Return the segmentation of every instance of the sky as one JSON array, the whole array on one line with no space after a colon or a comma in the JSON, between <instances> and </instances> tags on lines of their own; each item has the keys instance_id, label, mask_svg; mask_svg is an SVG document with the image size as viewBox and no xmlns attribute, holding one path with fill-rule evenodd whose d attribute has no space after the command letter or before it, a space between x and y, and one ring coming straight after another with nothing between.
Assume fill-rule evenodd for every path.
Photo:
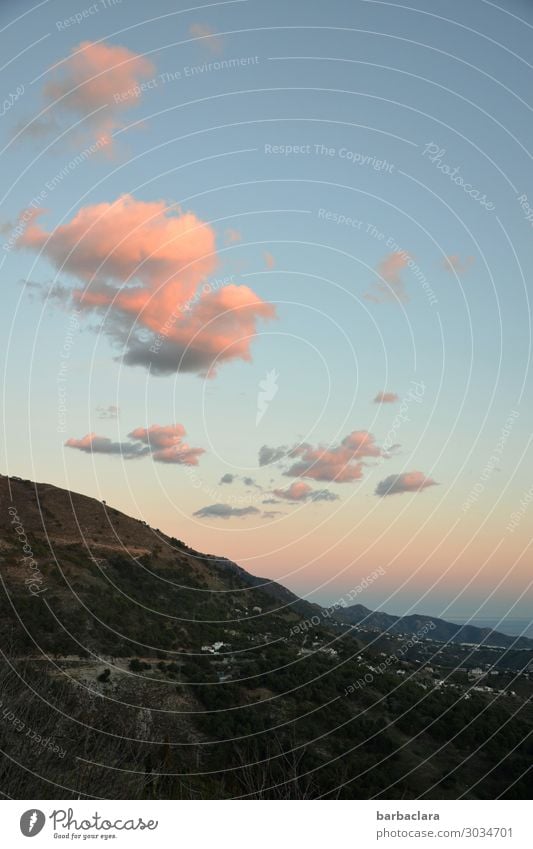
<instances>
[{"instance_id":1,"label":"sky","mask_svg":"<svg viewBox=\"0 0 533 849\"><path fill-rule=\"evenodd\" d=\"M0 31L5 42L0 137L3 170L0 256L3 296L3 472L72 489L100 499L201 551L229 557L249 570L322 604L348 600L395 613L422 612L449 618L531 616L530 530L533 513L530 271L533 257L532 85L531 45L533 10L527 2L383 2L273 3L245 0L193 5L162 0L150 5L133 0L5 2L0 6Z\"/></svg>"}]
</instances>

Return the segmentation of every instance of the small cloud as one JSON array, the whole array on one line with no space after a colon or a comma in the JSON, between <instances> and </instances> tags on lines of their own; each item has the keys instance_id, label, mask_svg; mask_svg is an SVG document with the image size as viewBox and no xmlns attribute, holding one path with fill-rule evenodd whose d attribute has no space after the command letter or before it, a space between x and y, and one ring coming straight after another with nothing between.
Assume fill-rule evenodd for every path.
<instances>
[{"instance_id":1,"label":"small cloud","mask_svg":"<svg viewBox=\"0 0 533 849\"><path fill-rule=\"evenodd\" d=\"M229 473L225 473L221 478L219 482L219 486L221 484L232 484L234 481L236 477L234 474Z\"/></svg>"},{"instance_id":2,"label":"small cloud","mask_svg":"<svg viewBox=\"0 0 533 849\"><path fill-rule=\"evenodd\" d=\"M274 257L270 252L266 251L263 254L264 259L266 267L269 269L273 269L276 265L276 261Z\"/></svg>"},{"instance_id":3,"label":"small cloud","mask_svg":"<svg viewBox=\"0 0 533 849\"><path fill-rule=\"evenodd\" d=\"M387 450L387 455L391 455L395 454L395 455L399 453L401 448L401 444L399 443L395 443L388 447L387 446L386 452Z\"/></svg>"},{"instance_id":4,"label":"small cloud","mask_svg":"<svg viewBox=\"0 0 533 849\"><path fill-rule=\"evenodd\" d=\"M398 402L399 398L398 394L391 392L379 391L373 400L374 403L379 404L389 403L393 403Z\"/></svg>"},{"instance_id":5,"label":"small cloud","mask_svg":"<svg viewBox=\"0 0 533 849\"><path fill-rule=\"evenodd\" d=\"M220 55L223 51L223 39L219 36L217 36L214 30L206 24L200 23L193 23L189 29L189 34L195 38L201 39L203 44L215 55Z\"/></svg>"},{"instance_id":6,"label":"small cloud","mask_svg":"<svg viewBox=\"0 0 533 849\"><path fill-rule=\"evenodd\" d=\"M278 489L274 490L274 495L283 500L294 502L321 501L334 501L339 499L339 496L326 490L313 490L312 487L302 481L294 482L286 489Z\"/></svg>"},{"instance_id":7,"label":"small cloud","mask_svg":"<svg viewBox=\"0 0 533 849\"><path fill-rule=\"evenodd\" d=\"M96 409L97 417L100 419L108 420L109 419L118 419L119 410L118 406L110 405L106 407L102 406L98 406Z\"/></svg>"},{"instance_id":8,"label":"small cloud","mask_svg":"<svg viewBox=\"0 0 533 849\"><path fill-rule=\"evenodd\" d=\"M262 466L268 465L283 459L287 454L288 449L287 446L271 447L264 445L260 448L259 455L259 465Z\"/></svg>"},{"instance_id":9,"label":"small cloud","mask_svg":"<svg viewBox=\"0 0 533 849\"><path fill-rule=\"evenodd\" d=\"M224 236L226 244L236 243L242 241L242 236L241 232L236 229L229 228L224 231Z\"/></svg>"},{"instance_id":10,"label":"small cloud","mask_svg":"<svg viewBox=\"0 0 533 849\"><path fill-rule=\"evenodd\" d=\"M392 475L379 482L374 493L381 497L409 492L418 492L424 489L438 484L432 479L427 477L417 470L396 475Z\"/></svg>"},{"instance_id":11,"label":"small cloud","mask_svg":"<svg viewBox=\"0 0 533 849\"><path fill-rule=\"evenodd\" d=\"M220 478L219 485L225 484L229 485L234 483L235 481L242 480L245 486L259 489L263 488L251 477L247 476L242 477L236 474L230 473L226 473Z\"/></svg>"},{"instance_id":12,"label":"small cloud","mask_svg":"<svg viewBox=\"0 0 533 849\"><path fill-rule=\"evenodd\" d=\"M282 511L264 511L261 517L263 519L272 519L276 517L276 516L285 515Z\"/></svg>"},{"instance_id":13,"label":"small cloud","mask_svg":"<svg viewBox=\"0 0 533 849\"><path fill-rule=\"evenodd\" d=\"M310 500L315 501L330 501L328 502L339 500L340 496L327 490L318 490L313 492L310 496Z\"/></svg>"},{"instance_id":14,"label":"small cloud","mask_svg":"<svg viewBox=\"0 0 533 849\"><path fill-rule=\"evenodd\" d=\"M471 267L474 262L474 256L468 256L463 260L457 255L450 255L445 257L442 262L442 266L444 270L450 273L463 274Z\"/></svg>"},{"instance_id":15,"label":"small cloud","mask_svg":"<svg viewBox=\"0 0 533 849\"><path fill-rule=\"evenodd\" d=\"M288 457L297 457L298 461L291 466L284 474L291 477L302 477L322 481L330 481L340 483L347 483L361 479L363 475L363 458L388 456L375 442L375 437L367 431L352 431L345 437L339 445L331 447L318 446L314 447L306 443L295 447L288 452Z\"/></svg>"},{"instance_id":16,"label":"small cloud","mask_svg":"<svg viewBox=\"0 0 533 849\"><path fill-rule=\"evenodd\" d=\"M228 519L236 517L241 518L249 515L258 514L260 511L256 508L251 506L240 508L233 507L228 504L218 503L216 504L208 505L193 513L193 516L200 518L219 518Z\"/></svg>"},{"instance_id":17,"label":"small cloud","mask_svg":"<svg viewBox=\"0 0 533 849\"><path fill-rule=\"evenodd\" d=\"M119 455L127 459L133 459L145 456L149 453L149 449L139 443L123 442L114 442L110 439L106 437L100 436L93 432L86 435L80 439L70 438L64 443L66 447L74 448L86 453L95 454Z\"/></svg>"},{"instance_id":18,"label":"small cloud","mask_svg":"<svg viewBox=\"0 0 533 849\"><path fill-rule=\"evenodd\" d=\"M400 273L407 265L411 258L407 252L403 251L398 251L388 255L377 265L376 273L380 280L373 283L364 296L368 300L378 303L393 302L407 302L409 299L402 279Z\"/></svg>"},{"instance_id":19,"label":"small cloud","mask_svg":"<svg viewBox=\"0 0 533 849\"><path fill-rule=\"evenodd\" d=\"M272 505L282 503L278 500L280 499L268 498L270 499L264 499L262 502L263 504L268 505Z\"/></svg>"},{"instance_id":20,"label":"small cloud","mask_svg":"<svg viewBox=\"0 0 533 849\"><path fill-rule=\"evenodd\" d=\"M290 501L306 501L312 491L312 487L303 482L293 482L286 490L280 489L274 490L274 495L279 498Z\"/></svg>"},{"instance_id":21,"label":"small cloud","mask_svg":"<svg viewBox=\"0 0 533 849\"><path fill-rule=\"evenodd\" d=\"M51 303L64 307L68 305L71 300L71 290L61 284L54 281L50 282L42 283L23 278L18 281L23 288L31 301L38 297L42 302Z\"/></svg>"},{"instance_id":22,"label":"small cloud","mask_svg":"<svg viewBox=\"0 0 533 849\"><path fill-rule=\"evenodd\" d=\"M182 464L187 465L198 465L198 457L205 453L205 449L191 447L182 441L186 432L184 426L180 424L174 424L165 426L153 425L148 428L137 428L127 435L133 439L146 443L150 448L153 458L157 462Z\"/></svg>"}]
</instances>

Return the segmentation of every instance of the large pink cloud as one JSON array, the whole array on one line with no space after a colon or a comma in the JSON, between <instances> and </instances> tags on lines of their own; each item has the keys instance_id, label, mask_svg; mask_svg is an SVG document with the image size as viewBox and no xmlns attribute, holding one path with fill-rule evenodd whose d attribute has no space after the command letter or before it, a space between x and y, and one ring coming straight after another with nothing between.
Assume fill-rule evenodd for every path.
<instances>
[{"instance_id":1,"label":"large pink cloud","mask_svg":"<svg viewBox=\"0 0 533 849\"><path fill-rule=\"evenodd\" d=\"M70 55L51 72L51 79L43 86L43 96L48 111L28 125L27 132L35 137L44 133L55 133L73 125L82 119L74 133L74 139L78 144L99 138L110 152L113 145L112 133L124 125L124 113L139 103L144 90L148 90L155 73L155 67L148 59L122 46L104 42L85 41L72 48Z\"/></svg>"},{"instance_id":2,"label":"large pink cloud","mask_svg":"<svg viewBox=\"0 0 533 849\"><path fill-rule=\"evenodd\" d=\"M80 209L70 221L51 231L46 230L38 223L43 211L34 214L16 246L42 252L63 273L67 272L83 284L83 288L73 288L72 299L83 309L106 315L103 330L124 346L123 355L126 364L149 366L154 373L164 374L179 371L213 372L213 364L238 358L250 361L250 343L256 332L257 320L275 317L275 310L247 287L231 283L218 289L205 284L218 265L214 229L191 212L185 212L160 200L146 202L125 194L112 203L105 202ZM142 331L149 331L148 343L144 338Z\"/></svg>"},{"instance_id":3,"label":"large pink cloud","mask_svg":"<svg viewBox=\"0 0 533 849\"><path fill-rule=\"evenodd\" d=\"M199 282L216 268L215 234L212 228L191 213L183 213L161 200L145 202L125 193L112 203L106 202L81 208L70 221L49 232L40 227L36 213L19 240L18 246L42 250L59 270L69 272L85 283L99 282L78 296L87 304L107 304L111 295L128 311L138 312L140 308L157 313L163 298L168 309L174 309L177 303L172 298L176 293L185 301L192 296ZM149 303L154 293L160 299L154 304Z\"/></svg>"},{"instance_id":4,"label":"large pink cloud","mask_svg":"<svg viewBox=\"0 0 533 849\"><path fill-rule=\"evenodd\" d=\"M148 428L138 427L128 434L130 442L114 442L109 438L90 433L79 439L69 437L64 446L80 450L85 453L119 455L126 459L134 459L149 455L157 462L187 465L198 465L198 459L205 451L201 448L193 448L183 441L186 432L183 424L178 423L164 426L154 425Z\"/></svg>"},{"instance_id":5,"label":"large pink cloud","mask_svg":"<svg viewBox=\"0 0 533 849\"><path fill-rule=\"evenodd\" d=\"M418 492L429 487L437 485L437 482L432 479L427 477L420 471L413 471L390 476L379 482L374 493L381 497L397 494L413 492Z\"/></svg>"},{"instance_id":6,"label":"large pink cloud","mask_svg":"<svg viewBox=\"0 0 533 849\"><path fill-rule=\"evenodd\" d=\"M294 463L284 474L293 477L302 477L322 481L334 481L338 483L346 483L361 479L363 475L364 458L385 456L382 450L376 443L374 436L367 431L353 431L345 437L339 445L334 447L314 447L306 443L295 447L288 453L288 457L299 457L298 462Z\"/></svg>"}]
</instances>

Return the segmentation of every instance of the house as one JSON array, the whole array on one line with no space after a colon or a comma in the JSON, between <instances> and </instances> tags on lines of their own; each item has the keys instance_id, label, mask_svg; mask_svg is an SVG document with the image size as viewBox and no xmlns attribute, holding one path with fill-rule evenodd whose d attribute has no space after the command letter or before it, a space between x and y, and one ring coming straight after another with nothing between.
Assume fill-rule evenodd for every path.
<instances>
[{"instance_id":1,"label":"house","mask_svg":"<svg viewBox=\"0 0 533 849\"><path fill-rule=\"evenodd\" d=\"M210 645L205 645L201 647L201 651L205 652L214 653L218 652L225 644L221 641L217 641Z\"/></svg>"},{"instance_id":2,"label":"house","mask_svg":"<svg viewBox=\"0 0 533 849\"><path fill-rule=\"evenodd\" d=\"M470 675L473 677L480 677L484 674L483 670L479 667L475 667L470 670Z\"/></svg>"}]
</instances>

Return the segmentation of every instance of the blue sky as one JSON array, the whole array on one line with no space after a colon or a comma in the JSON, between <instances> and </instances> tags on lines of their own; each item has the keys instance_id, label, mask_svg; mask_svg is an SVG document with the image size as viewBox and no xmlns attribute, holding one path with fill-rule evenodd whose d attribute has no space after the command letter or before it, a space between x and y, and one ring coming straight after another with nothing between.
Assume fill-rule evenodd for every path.
<instances>
[{"instance_id":1,"label":"blue sky","mask_svg":"<svg viewBox=\"0 0 533 849\"><path fill-rule=\"evenodd\" d=\"M74 327L68 295L80 282L46 250L20 241L1 254L5 306L0 319L6 344L4 394L4 470L98 496L199 548L237 558L245 567L326 601L339 597L380 564L395 564L361 602L400 611L413 608L466 615L504 580L481 614L502 615L527 588L528 507L513 533L506 530L531 481L530 275L533 231L524 203L533 203L531 168L531 7L525 3L418 3L418 7L378 2L283 3L233 2L190 7L160 1L150 9L135 0L106 5L49 1L38 5L3 2L0 20L6 45L3 96L20 92L2 115L3 237L7 242L23 210L43 194L37 225L49 235L87 210L129 194L139 203L165 201L205 222L216 237L216 265L199 284L245 286L277 311L275 320L257 319L249 345L250 358L222 362L215 377L179 370L161 377L125 363L107 314L84 309ZM142 79L152 85L120 113L112 129L112 154L94 153L49 191L49 183L98 135L95 120L53 107L46 86L69 78L69 55L87 41L124 48L154 67ZM337 446L351 432L369 431L382 446L392 428L400 446L389 455L365 460L360 479L348 483L290 474L291 462L258 466L260 446ZM196 466L75 450L63 444L92 432L122 443L135 428L182 423L188 444L206 449ZM271 518L262 500L304 478L309 486L338 495L336 501L279 502ZM380 498L374 494L379 480L416 471L437 484ZM254 505L258 512L222 518L193 517L203 507L222 503ZM274 370L277 389L258 425L256 419L260 382ZM66 408L58 428L58 376L66 339L72 331L64 388ZM517 414L474 503L464 510L514 410ZM383 389L398 395L397 403L375 404L372 399ZM415 381L424 385L422 400L405 401ZM530 612L531 596L526 594L515 609L517 616ZM119 407L117 418L101 418L98 408ZM51 126L28 124L42 109ZM409 409L398 427L393 426L403 401ZM51 283L61 286L62 298L48 298ZM106 98L101 115L113 114L113 99ZM218 485L225 472L237 476L231 485Z\"/></svg>"}]
</instances>

